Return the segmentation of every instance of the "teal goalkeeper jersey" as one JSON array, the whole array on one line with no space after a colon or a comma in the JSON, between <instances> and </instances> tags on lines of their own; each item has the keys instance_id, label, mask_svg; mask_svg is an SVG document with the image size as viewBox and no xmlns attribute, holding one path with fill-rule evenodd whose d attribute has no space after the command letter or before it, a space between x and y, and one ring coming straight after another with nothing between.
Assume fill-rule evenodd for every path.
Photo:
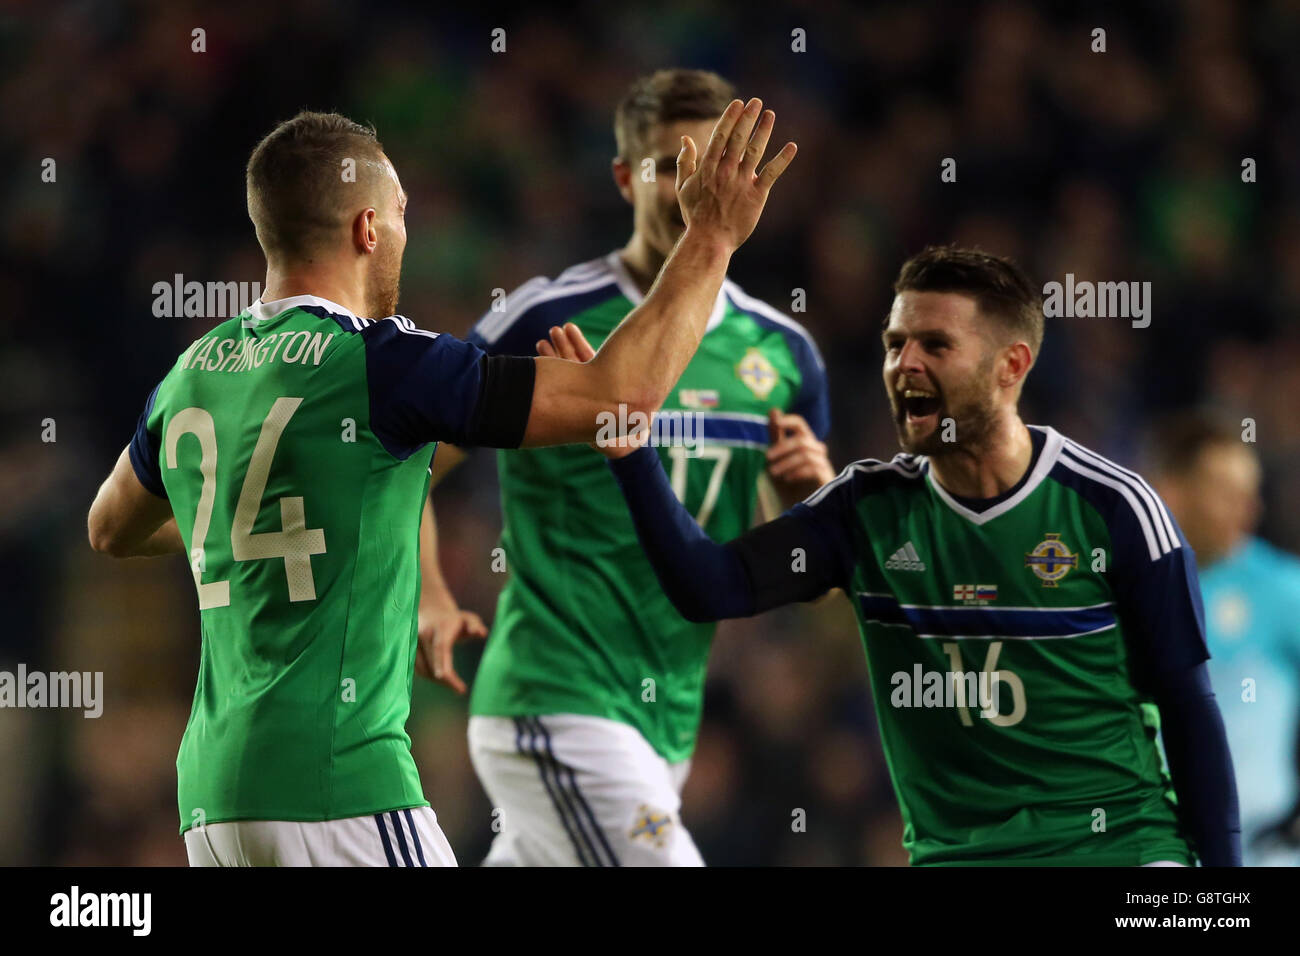
<instances>
[{"instance_id":1,"label":"teal goalkeeper jersey","mask_svg":"<svg viewBox=\"0 0 1300 956\"><path fill-rule=\"evenodd\" d=\"M212 330L188 347L150 396L130 448L130 459L143 486L169 501L188 554L198 596L203 641L194 701L177 760L180 827L234 820L322 821L426 805L405 730L413 678L419 586L418 535L434 440L513 446L521 440L531 397L532 363L490 358L466 343L419 329L400 315L374 322L310 295L256 305ZM501 380L515 381L510 414L502 416Z\"/></svg>"},{"instance_id":2,"label":"teal goalkeeper jersey","mask_svg":"<svg viewBox=\"0 0 1300 956\"><path fill-rule=\"evenodd\" d=\"M838 577L850 591L864 642L884 749L904 822L904 843L914 864L1064 864L1137 865L1163 860L1190 863L1193 857L1174 813L1174 795L1157 746L1158 713L1141 689L1152 666L1191 667L1207 658L1194 557L1164 504L1141 478L1049 429L1031 428L1039 452L1021 487L991 507L976 512L935 483L926 458L903 454L889 462L859 461L789 513L809 521L845 565Z\"/></svg>"},{"instance_id":3,"label":"teal goalkeeper jersey","mask_svg":"<svg viewBox=\"0 0 1300 956\"><path fill-rule=\"evenodd\" d=\"M668 601L638 543L630 516L602 455L585 445L503 452L498 457L503 523L502 543L509 573L473 689L470 708L473 715L522 716L567 713L609 718L635 727L662 757L674 763L692 754L700 718L707 661L716 625L686 622ZM753 521L768 441L767 410L776 408L801 414L820 438L829 431L829 404L823 363L809 335L796 323L727 281L721 290L700 347L662 408L665 413L690 412L703 431L697 448L661 446L658 450L679 498L711 537L726 542L746 530ZM550 327L574 321L596 348L641 298L616 253L571 268L555 280L536 278L506 297L506 310L486 313L468 339L493 354L532 355Z\"/></svg>"},{"instance_id":4,"label":"teal goalkeeper jersey","mask_svg":"<svg viewBox=\"0 0 1300 956\"><path fill-rule=\"evenodd\" d=\"M1207 640L1212 655L1209 670L1224 719L1238 785L1244 865L1300 865L1300 847L1268 842L1259 845L1254 841L1262 832L1286 819L1300 796L1295 768L1297 742L1300 738L1300 559L1253 536L1202 572L1201 581L1206 614Z\"/></svg>"}]
</instances>

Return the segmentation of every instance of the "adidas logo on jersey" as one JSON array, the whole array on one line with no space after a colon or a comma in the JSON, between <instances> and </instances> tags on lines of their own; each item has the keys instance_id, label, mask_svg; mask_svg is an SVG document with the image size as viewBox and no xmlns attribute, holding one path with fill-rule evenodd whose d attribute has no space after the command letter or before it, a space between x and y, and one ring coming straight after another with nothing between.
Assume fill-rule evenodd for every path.
<instances>
[{"instance_id":1,"label":"adidas logo on jersey","mask_svg":"<svg viewBox=\"0 0 1300 956\"><path fill-rule=\"evenodd\" d=\"M926 566L921 560L912 542L908 541L905 545L896 551L884 564L885 570L926 571Z\"/></svg>"}]
</instances>

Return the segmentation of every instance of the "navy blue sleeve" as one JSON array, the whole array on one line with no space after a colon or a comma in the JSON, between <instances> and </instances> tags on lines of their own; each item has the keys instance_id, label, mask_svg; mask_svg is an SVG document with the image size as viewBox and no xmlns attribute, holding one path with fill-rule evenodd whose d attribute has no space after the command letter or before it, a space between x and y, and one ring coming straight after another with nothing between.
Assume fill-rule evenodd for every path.
<instances>
[{"instance_id":1,"label":"navy blue sleeve","mask_svg":"<svg viewBox=\"0 0 1300 956\"><path fill-rule=\"evenodd\" d=\"M1194 554L1183 533L1156 493L1144 484L1130 486L1139 499L1137 507L1117 507L1110 523L1114 551L1112 588L1128 643L1134 685L1151 696L1159 709L1164 749L1178 803L1177 813L1202 863L1208 866L1241 866L1241 838L1236 783L1223 720L1209 681L1202 598Z\"/></svg>"},{"instance_id":2,"label":"navy blue sleeve","mask_svg":"<svg viewBox=\"0 0 1300 956\"><path fill-rule=\"evenodd\" d=\"M832 514L840 499L822 507L801 505L723 545L716 544L699 526L675 496L657 454L649 447L609 463L631 512L638 537L666 595L685 619L698 622L748 616L786 604L815 599L847 580L844 561L835 544L844 537L841 529L826 535L822 523L835 521Z\"/></svg>"},{"instance_id":3,"label":"navy blue sleeve","mask_svg":"<svg viewBox=\"0 0 1300 956\"><path fill-rule=\"evenodd\" d=\"M1151 692L1161 714L1161 730L1166 756L1178 801L1178 814L1187 830L1199 858L1204 866L1238 866L1242 864L1241 833L1235 775L1223 720L1212 689L1207 666L1201 663L1183 670L1158 672Z\"/></svg>"},{"instance_id":4,"label":"navy blue sleeve","mask_svg":"<svg viewBox=\"0 0 1300 956\"><path fill-rule=\"evenodd\" d=\"M831 425L829 387L824 362L811 338L796 334L791 336L791 346L800 369L802 382L798 393L788 411L802 416L809 424L817 438L824 441L829 433Z\"/></svg>"},{"instance_id":5,"label":"navy blue sleeve","mask_svg":"<svg viewBox=\"0 0 1300 956\"><path fill-rule=\"evenodd\" d=\"M670 601L687 621L702 622L754 615L754 597L742 563L734 551L711 540L675 496L656 452L648 446L625 457L608 462L628 505L642 547Z\"/></svg>"},{"instance_id":6,"label":"navy blue sleeve","mask_svg":"<svg viewBox=\"0 0 1300 956\"><path fill-rule=\"evenodd\" d=\"M856 497L858 476L855 464L848 466L834 479L789 510L787 514L800 521L807 531L800 539L811 573L824 587L823 591L835 588L849 589L856 561L853 533L856 521Z\"/></svg>"},{"instance_id":7,"label":"navy blue sleeve","mask_svg":"<svg viewBox=\"0 0 1300 956\"><path fill-rule=\"evenodd\" d=\"M418 330L409 320L395 317L369 325L361 331L365 345L372 431L389 452L403 461L428 442L445 441L460 445L514 448L521 444L531 406L536 363L532 359L488 355L479 348L451 336Z\"/></svg>"},{"instance_id":8,"label":"navy blue sleeve","mask_svg":"<svg viewBox=\"0 0 1300 956\"><path fill-rule=\"evenodd\" d=\"M167 497L162 480L160 461L161 436L148 430L148 419L152 412L161 383L148 396L144 409L138 420L135 432L128 448L128 455L136 475L142 486L151 493L161 498Z\"/></svg>"},{"instance_id":9,"label":"navy blue sleeve","mask_svg":"<svg viewBox=\"0 0 1300 956\"><path fill-rule=\"evenodd\" d=\"M1051 476L1077 491L1101 516L1110 535L1110 551L1104 555L1105 573L1128 646L1134 681L1143 689L1157 671L1183 671L1210 658L1206 644L1202 600L1194 554L1173 517L1156 492L1139 476L1086 451L1067 446Z\"/></svg>"},{"instance_id":10,"label":"navy blue sleeve","mask_svg":"<svg viewBox=\"0 0 1300 956\"><path fill-rule=\"evenodd\" d=\"M1174 530L1181 544L1152 562L1145 554L1123 555L1116 547L1113 588L1117 603L1117 611L1140 669L1137 676L1144 678L1159 670L1183 670L1209 659L1205 636L1203 606L1194 554L1175 524Z\"/></svg>"},{"instance_id":11,"label":"navy blue sleeve","mask_svg":"<svg viewBox=\"0 0 1300 956\"><path fill-rule=\"evenodd\" d=\"M1052 475L1078 492L1098 510L1110 532L1111 546L1106 565L1117 614L1125 634L1131 678L1137 690L1150 696L1159 707L1165 752L1178 802L1177 813L1203 863L1217 866L1240 865L1240 828L1235 780L1223 721L1209 683L1202 599L1194 554L1172 515L1154 490L1137 475L1075 445L1067 447Z\"/></svg>"}]
</instances>

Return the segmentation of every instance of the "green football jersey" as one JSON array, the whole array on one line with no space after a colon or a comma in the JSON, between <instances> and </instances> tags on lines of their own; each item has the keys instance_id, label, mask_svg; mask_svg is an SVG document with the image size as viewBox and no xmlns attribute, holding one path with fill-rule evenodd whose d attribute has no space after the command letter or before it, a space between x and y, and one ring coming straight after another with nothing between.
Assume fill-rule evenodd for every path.
<instances>
[{"instance_id":1,"label":"green football jersey","mask_svg":"<svg viewBox=\"0 0 1300 956\"><path fill-rule=\"evenodd\" d=\"M901 454L889 462L860 461L794 509L837 545L864 641L883 745L904 822L904 843L914 864L1062 864L1138 865L1156 861L1193 862L1175 814L1175 797L1157 745L1158 712L1142 689L1153 666L1188 667L1207 659L1193 557L1180 532L1156 494L1141 478L1049 429L1030 427L1038 455L1022 484L991 506L976 511L937 484L924 457Z\"/></svg>"},{"instance_id":2,"label":"green football jersey","mask_svg":"<svg viewBox=\"0 0 1300 956\"><path fill-rule=\"evenodd\" d=\"M170 501L196 584L202 629L201 659L193 706L177 759L181 827L231 820L321 821L426 805L405 730L413 678L419 587L419 528L435 440L482 441L485 432L472 426L483 395L484 353L451 337L421 331L401 316L369 321L321 298L301 296L255 306L209 331L186 350L150 396L129 450L142 485Z\"/></svg>"},{"instance_id":3,"label":"green football jersey","mask_svg":"<svg viewBox=\"0 0 1300 956\"><path fill-rule=\"evenodd\" d=\"M707 661L716 625L689 623L669 604L640 548L630 516L602 455L586 446L501 452L498 463L503 521L502 545L509 574L471 695L472 715L525 716L565 713L612 718L636 728L663 758L676 763L692 754L700 718ZM665 420L690 412L673 427L692 428L693 447L666 443L658 449L679 498L714 540L731 540L752 524L768 441L767 413L772 407L801 414L820 438L830 429L825 369L811 339L798 324L726 281L721 290L700 347L662 408ZM534 279L507 297L505 311L486 313L468 339L493 354L532 355L550 327L574 321L596 348L642 297L616 253L569 269L556 280Z\"/></svg>"}]
</instances>

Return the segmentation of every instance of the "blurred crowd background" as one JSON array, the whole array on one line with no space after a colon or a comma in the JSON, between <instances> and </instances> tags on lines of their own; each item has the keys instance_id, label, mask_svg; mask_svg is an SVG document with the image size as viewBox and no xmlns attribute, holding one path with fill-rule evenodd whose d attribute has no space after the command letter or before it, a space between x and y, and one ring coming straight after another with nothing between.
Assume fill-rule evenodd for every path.
<instances>
[{"instance_id":1,"label":"blurred crowd background","mask_svg":"<svg viewBox=\"0 0 1300 956\"><path fill-rule=\"evenodd\" d=\"M611 182L613 105L633 77L666 65L713 68L778 111L778 135L801 149L731 274L748 291L788 311L795 289L807 290L806 324L827 358L833 397L833 460L892 456L896 447L879 378L879 328L901 260L927 243L953 240L1017 258L1037 279L1151 280L1154 321L1144 330L1117 319L1054 319L1025 397L1025 420L1047 424L1126 464L1140 460L1143 432L1164 411L1206 400L1255 419L1268 481L1264 538L1300 550L1300 141L1300 3L1279 0L1118 3L797 2L732 6L688 0L492 10L476 3L453 14L383 1L87 2L7 4L0 13L0 251L0 667L105 672L105 712L0 710L0 863L182 864L173 767L197 672L198 620L192 582L182 559L114 561L87 547L84 518L95 489L130 436L145 398L178 353L213 322L153 316L153 283L173 278L261 282L264 268L245 209L243 170L250 149L273 124L303 108L339 110L376 126L411 198L401 311L426 328L464 334L501 289L605 253L627 241L632 217ZM901 824L879 746L861 649L847 602L838 599L721 627L712 660L705 719L682 813L707 861L716 864L902 864ZM490 808L467 759L465 701L439 687L419 686L409 729L427 794L463 864L478 863L492 838ZM490 617L502 580L487 569L500 526L493 455L479 452L437 490L444 566L463 605ZM942 158L957 160L957 182L940 182ZM1244 158L1256 160L1258 182L1242 183ZM41 182L43 159L56 160L57 182ZM491 52L492 29L505 29L506 52ZM1106 29L1106 53L1091 52L1095 27ZM806 810L807 832L791 832L793 810ZM206 52L192 52L194 28L206 30ZM806 52L791 51L793 30L805 30Z\"/></svg>"}]
</instances>

